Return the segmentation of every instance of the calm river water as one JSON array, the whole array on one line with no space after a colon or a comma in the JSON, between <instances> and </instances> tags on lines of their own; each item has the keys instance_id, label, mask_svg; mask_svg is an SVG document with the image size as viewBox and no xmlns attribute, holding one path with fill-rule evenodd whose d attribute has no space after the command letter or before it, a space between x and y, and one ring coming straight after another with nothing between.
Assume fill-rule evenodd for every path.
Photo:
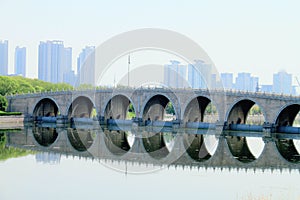
<instances>
[{"instance_id":1,"label":"calm river water","mask_svg":"<svg viewBox=\"0 0 300 200\"><path fill-rule=\"evenodd\" d=\"M297 155L282 156L280 167L268 166L268 162L262 167L256 163L263 154L265 143L262 133L228 133L216 137L212 132L206 133L184 130L175 133L171 130L125 130L106 128L101 129L86 127L74 128L57 128L49 126L43 127L27 126L19 130L4 130L0 132L1 140L0 159L0 200L18 199L22 200L43 199L132 199L263 199L300 199L300 164ZM282 151L292 148L284 147L293 142L294 150L298 151L299 138L287 136L294 139L282 140L277 146L284 146ZM231 153L231 157L228 153L222 154L218 147L222 137ZM215 154L220 154L221 162L214 158ZM233 167L236 162L238 167ZM247 148L243 145L247 144Z\"/></svg>"}]
</instances>

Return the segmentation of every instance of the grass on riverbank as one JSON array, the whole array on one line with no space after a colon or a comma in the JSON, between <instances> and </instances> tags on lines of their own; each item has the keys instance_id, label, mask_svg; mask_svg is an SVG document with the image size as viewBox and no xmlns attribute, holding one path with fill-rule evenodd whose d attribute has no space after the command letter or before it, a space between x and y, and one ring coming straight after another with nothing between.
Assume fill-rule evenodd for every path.
<instances>
[{"instance_id":1,"label":"grass on riverbank","mask_svg":"<svg viewBox=\"0 0 300 200\"><path fill-rule=\"evenodd\" d=\"M0 116L11 116L18 115L22 115L22 113L20 112L8 112L0 111Z\"/></svg>"}]
</instances>

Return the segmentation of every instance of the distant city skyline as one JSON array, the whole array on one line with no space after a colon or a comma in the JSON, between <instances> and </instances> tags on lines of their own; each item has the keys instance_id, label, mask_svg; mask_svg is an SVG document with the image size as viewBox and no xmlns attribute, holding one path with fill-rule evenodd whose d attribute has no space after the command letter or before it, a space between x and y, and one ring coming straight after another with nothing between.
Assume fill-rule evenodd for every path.
<instances>
[{"instance_id":1,"label":"distant city skyline","mask_svg":"<svg viewBox=\"0 0 300 200\"><path fill-rule=\"evenodd\" d=\"M210 65L200 60L196 60L194 64L185 65L176 60L170 60L170 63L164 65L164 85L173 88L182 88L205 89L207 88L212 89L219 84L216 78L216 74L213 73ZM284 71L280 71L276 73L273 73L273 77L272 84L267 85L260 83L260 77L253 76L251 73L245 72L239 72L235 78L233 73L228 72L220 74L220 82L222 87L226 90L246 91L251 92L261 92L274 93L288 95L295 95L299 94L300 85L292 85L292 75ZM297 88L299 88L297 92Z\"/></svg>"},{"instance_id":2,"label":"distant city skyline","mask_svg":"<svg viewBox=\"0 0 300 200\"><path fill-rule=\"evenodd\" d=\"M16 50L19 46L14 47L14 55L10 55L9 52L8 54L10 48L9 41L7 40L1 40L1 37L0 40L0 52L7 51L7 59L2 62L7 62L8 68L5 72L7 75L12 74L18 74L17 72L16 63ZM76 75L81 66L83 61L87 56L89 53L96 49L96 47L92 45L84 45L81 49L81 50L77 55L72 53L70 63L71 65L71 71L72 69ZM25 50L25 62L26 68L25 75L27 72L27 77L33 78L37 78L39 77L38 72L38 64L36 68L37 72L35 76L30 75L30 71L26 71L29 70L30 66L27 66L27 56L33 57L37 57L37 61L39 52L37 52L37 55L33 56L27 54L27 48L28 47L24 46ZM281 69L276 71L271 71L271 74L262 76L262 77L259 76L262 85L272 84L273 73L280 71L287 71L283 69ZM245 73L258 74L255 72L250 71L252 70L247 70L245 71L234 71L236 72L228 71L219 71L219 74L226 73L232 73L238 75L238 73ZM299 74L292 74L292 83L296 85L298 84L296 80L296 78L300 79L300 72L299 70ZM61 40L51 40L54 41L60 41L63 43L65 42ZM12 65L11 61L9 64L9 60L14 60ZM39 49L39 45L38 44L37 49ZM72 52L73 52L73 47L69 47L72 48ZM11 57L9 56L13 56L13 59ZM48 41L52 41L50 40L45 40Z\"/></svg>"},{"instance_id":3,"label":"distant city skyline","mask_svg":"<svg viewBox=\"0 0 300 200\"><path fill-rule=\"evenodd\" d=\"M163 1L156 0L149 2L143 2L135 0L129 2L125 1L102 1L88 0L84 2L77 1L71 2L54 0L45 2L36 0L20 1L0 1L1 10L0 14L1 20L0 25L1 29L0 40L9 40L9 73L13 72L14 60L14 50L16 46L23 46L27 48L28 77L37 77L37 71L38 61L37 57L38 51L37 47L40 41L53 40L64 40L65 46L72 46L73 54L77 56L86 45L96 47L115 35L128 31L143 28L158 28L171 30L182 34L192 39L204 49L215 64L219 72L247 72L261 78L261 84L270 84L272 80L272 73L284 70L300 78L300 61L299 57L300 47L299 37L300 33L300 14L299 10L300 2L291 0L283 1L273 1L269 0L263 1L255 0L246 2L237 0L193 1L184 2L167 0ZM74 55L71 66L76 67L76 57Z\"/></svg>"},{"instance_id":4,"label":"distant city skyline","mask_svg":"<svg viewBox=\"0 0 300 200\"><path fill-rule=\"evenodd\" d=\"M72 54L72 47L64 47L64 41L53 40L53 41L48 40L46 41L40 41L39 47L39 52L38 79L55 83L59 82L63 82L75 85L77 80L76 76L84 64L87 57L95 50L95 46L85 46L77 56ZM253 92L258 91L279 93L286 94L294 94L299 93L300 87L299 83L292 80L298 78L283 70L275 73L269 74L273 78L271 84L266 84L261 81L263 77L254 76L249 72L242 71L237 73L227 72L219 72L222 83L225 89L231 89L249 91ZM214 85L216 81L216 75L212 76L211 67L201 60L195 60L195 63L185 65L176 60L170 60L170 64L164 64L164 84L171 87L180 88L188 87L197 88L205 88L209 85ZM27 56L26 51L26 47L21 47L17 46L15 49L14 59L15 63L14 68L14 73L7 73L7 69L4 67L1 68L3 75L21 75L27 77L26 70L26 60ZM9 41L3 39L0 44L0 56L2 59L0 63L4 66L8 59L5 57L8 57L7 53ZM72 66L72 60L77 57L77 74L75 73L74 66ZM196 67L201 71L196 71ZM87 63L91 65L96 63ZM205 77L206 81L202 78Z\"/></svg>"}]
</instances>

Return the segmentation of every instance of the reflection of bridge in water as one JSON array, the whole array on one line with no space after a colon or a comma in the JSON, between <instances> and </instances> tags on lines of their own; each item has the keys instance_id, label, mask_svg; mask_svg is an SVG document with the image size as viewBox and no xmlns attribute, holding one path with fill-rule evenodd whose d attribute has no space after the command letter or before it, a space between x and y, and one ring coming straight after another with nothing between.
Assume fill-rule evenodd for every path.
<instances>
[{"instance_id":1,"label":"reflection of bridge in water","mask_svg":"<svg viewBox=\"0 0 300 200\"><path fill-rule=\"evenodd\" d=\"M14 147L28 149L37 151L48 152L72 156L76 156L100 160L122 161L135 163L150 164L161 166L175 166L192 167L240 169L272 169L270 170L300 169L300 159L298 143L300 136L293 134L272 134L272 136L266 136L262 133L238 132L232 132L228 131L224 132L220 135L216 136L211 131L198 133L197 130L179 129L175 132L160 132L152 127L139 127L126 131L121 130L117 127L112 127L101 129L76 129L70 128L66 129L46 127L28 126L21 132L7 132L7 145Z\"/></svg>"}]
</instances>

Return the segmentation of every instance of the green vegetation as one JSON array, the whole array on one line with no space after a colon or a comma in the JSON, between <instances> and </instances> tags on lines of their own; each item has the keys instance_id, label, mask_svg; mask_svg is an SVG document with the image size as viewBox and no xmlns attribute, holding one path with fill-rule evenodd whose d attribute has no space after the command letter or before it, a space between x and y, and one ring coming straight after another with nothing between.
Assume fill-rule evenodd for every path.
<instances>
[{"instance_id":1,"label":"green vegetation","mask_svg":"<svg viewBox=\"0 0 300 200\"><path fill-rule=\"evenodd\" d=\"M165 110L166 108L166 113L171 115L175 115L175 111L173 106L171 102L169 102L166 107Z\"/></svg>"},{"instance_id":2,"label":"green vegetation","mask_svg":"<svg viewBox=\"0 0 300 200\"><path fill-rule=\"evenodd\" d=\"M5 97L5 96L13 94L33 93L51 91L73 90L73 88L71 85L64 83L59 83L55 84L47 82L46 82L36 79L25 78L20 76L12 76L14 77L6 76L0 76L0 109L1 111L5 111L7 107L7 101Z\"/></svg>"},{"instance_id":3,"label":"green vegetation","mask_svg":"<svg viewBox=\"0 0 300 200\"><path fill-rule=\"evenodd\" d=\"M0 111L5 111L7 107L8 103L6 98L4 96L0 95Z\"/></svg>"},{"instance_id":4,"label":"green vegetation","mask_svg":"<svg viewBox=\"0 0 300 200\"><path fill-rule=\"evenodd\" d=\"M206 108L205 113L206 114L210 115L215 114L217 114L217 110L216 106L211 103L209 103Z\"/></svg>"},{"instance_id":5,"label":"green vegetation","mask_svg":"<svg viewBox=\"0 0 300 200\"><path fill-rule=\"evenodd\" d=\"M46 82L36 79L25 78L20 76L12 76L14 77L6 76L0 76L0 95L4 96L12 94L34 93L39 92L54 91L59 90L57 91L66 90L71 90L74 88L70 85L65 83L59 83L55 84L47 82Z\"/></svg>"},{"instance_id":6,"label":"green vegetation","mask_svg":"<svg viewBox=\"0 0 300 200\"><path fill-rule=\"evenodd\" d=\"M135 117L136 117L135 110L132 104L133 103L130 103L128 108L127 119L131 119Z\"/></svg>"},{"instance_id":7,"label":"green vegetation","mask_svg":"<svg viewBox=\"0 0 300 200\"><path fill-rule=\"evenodd\" d=\"M15 158L25 156L33 153L32 151L19 149L10 147L6 147L6 144L5 146L7 139L5 133L1 132L3 133L0 133L0 161L4 161L11 158Z\"/></svg>"},{"instance_id":8,"label":"green vegetation","mask_svg":"<svg viewBox=\"0 0 300 200\"><path fill-rule=\"evenodd\" d=\"M16 115L20 115L23 113L19 112L8 112L0 111L0 116L7 116Z\"/></svg>"},{"instance_id":9,"label":"green vegetation","mask_svg":"<svg viewBox=\"0 0 300 200\"><path fill-rule=\"evenodd\" d=\"M262 112L261 108L257 105L255 103L254 107L253 105L249 112L249 115L261 115L262 113Z\"/></svg>"}]
</instances>

